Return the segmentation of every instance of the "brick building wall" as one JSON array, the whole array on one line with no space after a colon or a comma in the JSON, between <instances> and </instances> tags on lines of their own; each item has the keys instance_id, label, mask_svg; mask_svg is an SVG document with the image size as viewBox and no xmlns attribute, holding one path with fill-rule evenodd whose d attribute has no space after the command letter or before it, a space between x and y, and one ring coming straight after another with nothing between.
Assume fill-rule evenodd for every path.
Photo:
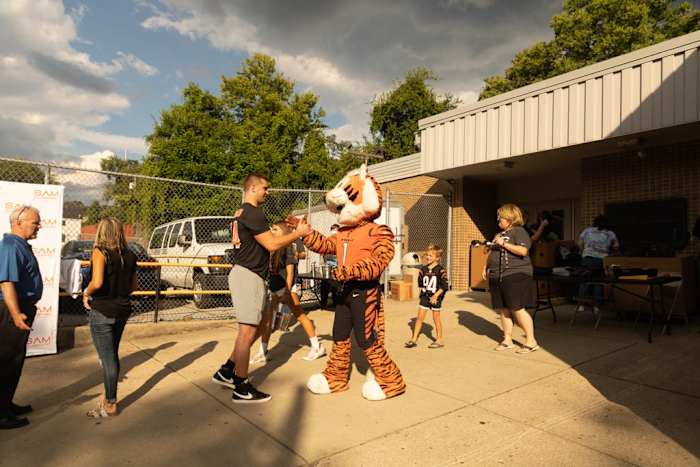
<instances>
[{"instance_id":1,"label":"brick building wall","mask_svg":"<svg viewBox=\"0 0 700 467\"><path fill-rule=\"evenodd\" d=\"M433 243L438 245L446 251L448 246L448 219L450 207L449 200L451 189L449 182L426 176L418 176L410 178L389 182L381 184L385 192L389 195L389 201L392 206L401 205L403 209L403 224L402 253L424 251L429 244ZM442 196L421 196L422 194L440 195ZM446 256L443 260L443 264L447 265Z\"/></svg>"},{"instance_id":2,"label":"brick building wall","mask_svg":"<svg viewBox=\"0 0 700 467\"><path fill-rule=\"evenodd\" d=\"M453 288L457 290L467 290L469 286L469 262L470 244L472 240L484 240L492 238L496 231L497 187L495 183L490 183L464 178L457 181L453 206L452 272L453 276L452 281Z\"/></svg>"},{"instance_id":3,"label":"brick building wall","mask_svg":"<svg viewBox=\"0 0 700 467\"><path fill-rule=\"evenodd\" d=\"M605 205L609 203L643 201L676 197L686 198L688 202L688 227L692 230L695 220L700 214L700 142L692 142L644 149L644 157L640 158L636 153L628 154L622 153L584 159L582 163L582 186L581 213L583 225L589 226L596 215L603 213ZM683 255L700 254L700 247L697 240L691 240L686 248L678 254Z\"/></svg>"},{"instance_id":4,"label":"brick building wall","mask_svg":"<svg viewBox=\"0 0 700 467\"><path fill-rule=\"evenodd\" d=\"M439 234L447 230L447 208L452 210L451 264L452 268L451 286L456 290L468 290L469 246L473 239L483 240L492 237L496 231L497 187L495 183L488 183L467 179L456 180L453 186L443 180L425 176L419 176L381 184L384 190L389 190L391 203L400 203L404 208L406 219L405 233L406 237L404 244L405 251L421 251L427 243L437 243L446 248L446 240L442 241ZM452 208L448 206L445 201L422 197L396 194L397 192L443 194L447 200L452 195Z\"/></svg>"}]
</instances>

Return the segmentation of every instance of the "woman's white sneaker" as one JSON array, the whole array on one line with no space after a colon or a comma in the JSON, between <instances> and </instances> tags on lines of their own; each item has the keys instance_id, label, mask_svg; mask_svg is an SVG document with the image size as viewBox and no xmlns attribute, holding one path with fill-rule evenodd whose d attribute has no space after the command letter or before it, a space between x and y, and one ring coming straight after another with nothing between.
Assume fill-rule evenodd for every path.
<instances>
[{"instance_id":1,"label":"woman's white sneaker","mask_svg":"<svg viewBox=\"0 0 700 467\"><path fill-rule=\"evenodd\" d=\"M314 348L312 347L309 352L303 359L307 361L311 361L319 358L327 354L326 353L325 347L321 346L317 347L319 348Z\"/></svg>"},{"instance_id":2,"label":"woman's white sneaker","mask_svg":"<svg viewBox=\"0 0 700 467\"><path fill-rule=\"evenodd\" d=\"M252 364L266 363L270 360L269 355L269 351L264 353L260 350L259 352L250 358L249 363Z\"/></svg>"}]
</instances>

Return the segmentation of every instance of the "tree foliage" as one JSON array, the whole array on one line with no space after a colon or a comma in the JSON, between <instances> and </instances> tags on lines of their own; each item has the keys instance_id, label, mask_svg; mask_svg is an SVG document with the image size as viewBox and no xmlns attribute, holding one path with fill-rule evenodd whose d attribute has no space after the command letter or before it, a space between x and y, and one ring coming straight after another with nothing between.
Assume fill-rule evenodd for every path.
<instances>
[{"instance_id":1,"label":"tree foliage","mask_svg":"<svg viewBox=\"0 0 700 467\"><path fill-rule=\"evenodd\" d=\"M14 182L18 182L38 184L44 184L46 175L44 168L29 163L10 161L0 161L0 180Z\"/></svg>"},{"instance_id":2,"label":"tree foliage","mask_svg":"<svg viewBox=\"0 0 700 467\"><path fill-rule=\"evenodd\" d=\"M310 92L299 93L294 90L294 83L277 71L274 58L261 54L255 54L243 62L241 69L235 76L222 77L220 96L216 96L192 83L183 91L183 104L177 104L162 112L153 132L146 138L151 147L144 163L144 174L212 183L239 184L248 173L255 172L269 177L273 186L299 188L326 188L336 182L335 160L330 158L324 140L323 110L318 105L318 96Z\"/></svg>"},{"instance_id":3,"label":"tree foliage","mask_svg":"<svg viewBox=\"0 0 700 467\"><path fill-rule=\"evenodd\" d=\"M331 156L328 148L334 144L324 133L323 112L318 103L318 97L310 92L296 93L293 82L277 71L274 58L256 53L243 62L240 70L235 76L222 76L220 96L205 90L193 82L183 90L182 101L162 110L152 132L145 138L150 146L142 165L110 158L103 161L102 169L225 186L188 185L119 175L112 177L105 191L105 205L95 204L87 209L89 215L115 215L125 222L137 224L146 236L154 226L183 217L209 215L229 215L241 202L241 191L229 187L240 185L246 175L253 172L267 176L274 188L328 188L336 183L344 166L341 158ZM288 199L276 192L267 203L271 218L289 214L291 210L308 206L308 196L293 195Z\"/></svg>"},{"instance_id":4,"label":"tree foliage","mask_svg":"<svg viewBox=\"0 0 700 467\"><path fill-rule=\"evenodd\" d=\"M370 146L381 147L387 160L412 154L417 150L414 139L418 128L418 121L423 118L455 108L461 101L448 94L439 97L435 92L426 82L436 80L436 75L425 67L409 71L402 81L397 83L393 89L375 98L372 103L370 129L373 140Z\"/></svg>"},{"instance_id":5,"label":"tree foliage","mask_svg":"<svg viewBox=\"0 0 700 467\"><path fill-rule=\"evenodd\" d=\"M687 2L679 3L672 0L565 0L562 11L551 19L550 24L554 33L554 39L548 42L540 42L516 54L511 65L503 74L487 78L479 99L491 97L520 87L648 46L700 29L700 12Z\"/></svg>"}]
</instances>

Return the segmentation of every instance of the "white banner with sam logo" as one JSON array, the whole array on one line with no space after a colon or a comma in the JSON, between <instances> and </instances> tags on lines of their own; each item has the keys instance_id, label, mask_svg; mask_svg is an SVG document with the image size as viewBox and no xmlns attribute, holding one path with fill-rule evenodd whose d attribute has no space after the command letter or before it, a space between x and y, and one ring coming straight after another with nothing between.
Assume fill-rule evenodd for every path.
<instances>
[{"instance_id":1,"label":"white banner with sam logo","mask_svg":"<svg viewBox=\"0 0 700 467\"><path fill-rule=\"evenodd\" d=\"M31 331L27 348L27 356L57 353L58 302L60 265L60 252L62 241L62 228L63 186L34 184L0 181L0 207L2 211L0 218L0 232L10 232L9 215L16 206L31 205L39 210L41 218L41 228L36 239L30 241L34 253L38 260L44 284L43 295L37 306L37 314Z\"/></svg>"}]
</instances>

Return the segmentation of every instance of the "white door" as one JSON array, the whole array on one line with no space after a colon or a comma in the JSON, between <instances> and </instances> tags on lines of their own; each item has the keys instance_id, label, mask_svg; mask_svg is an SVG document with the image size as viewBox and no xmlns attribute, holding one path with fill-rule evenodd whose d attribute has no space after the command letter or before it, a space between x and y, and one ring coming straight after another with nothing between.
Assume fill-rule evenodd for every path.
<instances>
[{"instance_id":1,"label":"white door","mask_svg":"<svg viewBox=\"0 0 700 467\"><path fill-rule=\"evenodd\" d=\"M388 220L387 222L386 209L383 209L381 214L375 222L379 224L384 224L388 225L394 235L394 245L395 249L394 256L391 261L387 270L390 276L393 275L401 275L401 259L403 255L402 251L403 229L403 206L390 206Z\"/></svg>"}]
</instances>

